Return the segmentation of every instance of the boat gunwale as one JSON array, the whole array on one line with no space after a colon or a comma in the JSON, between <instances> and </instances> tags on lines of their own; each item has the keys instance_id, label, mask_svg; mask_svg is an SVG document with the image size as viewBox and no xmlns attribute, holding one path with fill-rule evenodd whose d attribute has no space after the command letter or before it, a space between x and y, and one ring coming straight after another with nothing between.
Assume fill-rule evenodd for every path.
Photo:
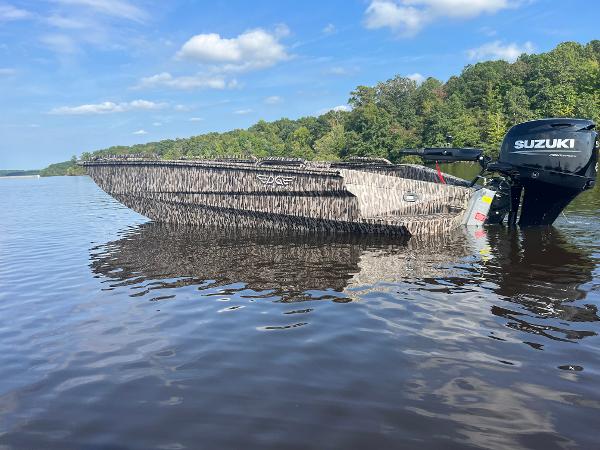
<instances>
[{"instance_id":1,"label":"boat gunwale","mask_svg":"<svg viewBox=\"0 0 600 450\"><path fill-rule=\"evenodd\" d=\"M211 160L166 160L144 159L118 159L101 159L90 161L81 161L77 163L84 167L111 166L158 166L199 167L204 168L240 170L247 171L286 173L340 177L344 178L343 171L367 172L376 174L387 175L395 169L402 167L413 167L431 169L423 165L416 164L364 165L356 165L350 164L346 167L319 167L310 163L338 164L338 161L314 161L302 166L292 166L271 164L262 166L256 163L234 162ZM447 177L469 183L465 179L447 174L443 174ZM408 177L399 177L429 183L433 182L428 180L421 180ZM461 184L452 184L453 186L466 187Z\"/></svg>"},{"instance_id":2,"label":"boat gunwale","mask_svg":"<svg viewBox=\"0 0 600 450\"><path fill-rule=\"evenodd\" d=\"M249 171L272 171L282 173L296 173L312 175L318 175L341 176L340 171L336 169L316 167L275 165L267 165L263 166L252 163L236 163L224 161L205 160L207 161L173 160L110 160L87 161L82 161L79 164L85 167L104 166L137 166L141 165L154 166L165 166L196 167L222 169L233 169Z\"/></svg>"}]
</instances>

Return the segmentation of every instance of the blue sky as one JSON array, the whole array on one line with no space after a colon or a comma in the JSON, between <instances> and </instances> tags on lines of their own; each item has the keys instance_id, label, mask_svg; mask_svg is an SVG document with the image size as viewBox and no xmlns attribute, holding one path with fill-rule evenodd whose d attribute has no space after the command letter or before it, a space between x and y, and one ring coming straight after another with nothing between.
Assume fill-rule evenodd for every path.
<instances>
[{"instance_id":1,"label":"blue sky","mask_svg":"<svg viewBox=\"0 0 600 450\"><path fill-rule=\"evenodd\" d=\"M359 84L371 85L399 74L420 79L431 75L442 80L460 72L464 65L487 59L513 60L520 52L543 52L568 39L584 43L597 38L600 2L585 0L409 0L279 1L109 0L0 0L0 168L41 168L50 163L68 159L71 155L119 144L132 144L246 127L261 119L294 118L321 113L332 108L345 108L349 92Z\"/></svg>"}]
</instances>

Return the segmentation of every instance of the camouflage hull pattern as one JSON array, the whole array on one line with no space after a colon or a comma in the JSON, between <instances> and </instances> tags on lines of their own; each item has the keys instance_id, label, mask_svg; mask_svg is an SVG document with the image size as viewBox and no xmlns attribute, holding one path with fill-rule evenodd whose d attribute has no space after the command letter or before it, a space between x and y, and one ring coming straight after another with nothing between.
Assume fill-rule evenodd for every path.
<instances>
[{"instance_id":1,"label":"camouflage hull pattern","mask_svg":"<svg viewBox=\"0 0 600 450\"><path fill-rule=\"evenodd\" d=\"M377 234L408 235L446 232L459 226L473 191L464 180L446 175L446 184L440 184L434 170L421 166L411 165L354 166L342 163L306 163L301 166L269 165L215 161L178 161L105 159L81 163L100 188L131 209L157 222L178 223L219 227L270 228L282 230L373 233Z\"/></svg>"}]
</instances>

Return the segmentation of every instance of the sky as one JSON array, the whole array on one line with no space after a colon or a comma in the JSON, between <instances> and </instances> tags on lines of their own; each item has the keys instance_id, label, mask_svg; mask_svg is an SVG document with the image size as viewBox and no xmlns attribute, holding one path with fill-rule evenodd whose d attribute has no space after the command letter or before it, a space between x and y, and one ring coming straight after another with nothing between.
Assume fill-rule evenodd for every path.
<instances>
[{"instance_id":1,"label":"sky","mask_svg":"<svg viewBox=\"0 0 600 450\"><path fill-rule=\"evenodd\" d=\"M373 85L401 74L419 82L430 75L444 81L460 73L465 65L492 59L515 60L520 53L545 52L566 40L584 43L600 38L598 23L600 2L593 0L339 0L303 1L89 0L0 0L0 169L37 169L79 154L116 145L127 145L249 127L260 119L271 120L321 114L331 109L347 109L348 94L358 85Z\"/></svg>"}]
</instances>

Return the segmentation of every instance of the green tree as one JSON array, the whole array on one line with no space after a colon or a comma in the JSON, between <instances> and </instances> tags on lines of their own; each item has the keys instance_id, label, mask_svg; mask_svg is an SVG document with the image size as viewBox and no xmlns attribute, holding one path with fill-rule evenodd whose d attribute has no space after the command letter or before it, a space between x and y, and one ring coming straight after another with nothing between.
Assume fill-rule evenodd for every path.
<instances>
[{"instance_id":1,"label":"green tree","mask_svg":"<svg viewBox=\"0 0 600 450\"><path fill-rule=\"evenodd\" d=\"M315 154L314 151L310 145L311 138L311 134L308 128L304 126L301 126L288 136L286 143L286 147L290 156L309 160L313 159Z\"/></svg>"},{"instance_id":2,"label":"green tree","mask_svg":"<svg viewBox=\"0 0 600 450\"><path fill-rule=\"evenodd\" d=\"M502 101L498 91L494 86L489 86L484 99L485 113L484 139L487 149L493 152L500 147L500 144L507 130L507 125L503 111Z\"/></svg>"},{"instance_id":3,"label":"green tree","mask_svg":"<svg viewBox=\"0 0 600 450\"><path fill-rule=\"evenodd\" d=\"M338 160L346 146L346 135L344 126L341 120L333 118L329 125L329 131L319 138L314 145L316 153L315 158L318 160Z\"/></svg>"}]
</instances>

